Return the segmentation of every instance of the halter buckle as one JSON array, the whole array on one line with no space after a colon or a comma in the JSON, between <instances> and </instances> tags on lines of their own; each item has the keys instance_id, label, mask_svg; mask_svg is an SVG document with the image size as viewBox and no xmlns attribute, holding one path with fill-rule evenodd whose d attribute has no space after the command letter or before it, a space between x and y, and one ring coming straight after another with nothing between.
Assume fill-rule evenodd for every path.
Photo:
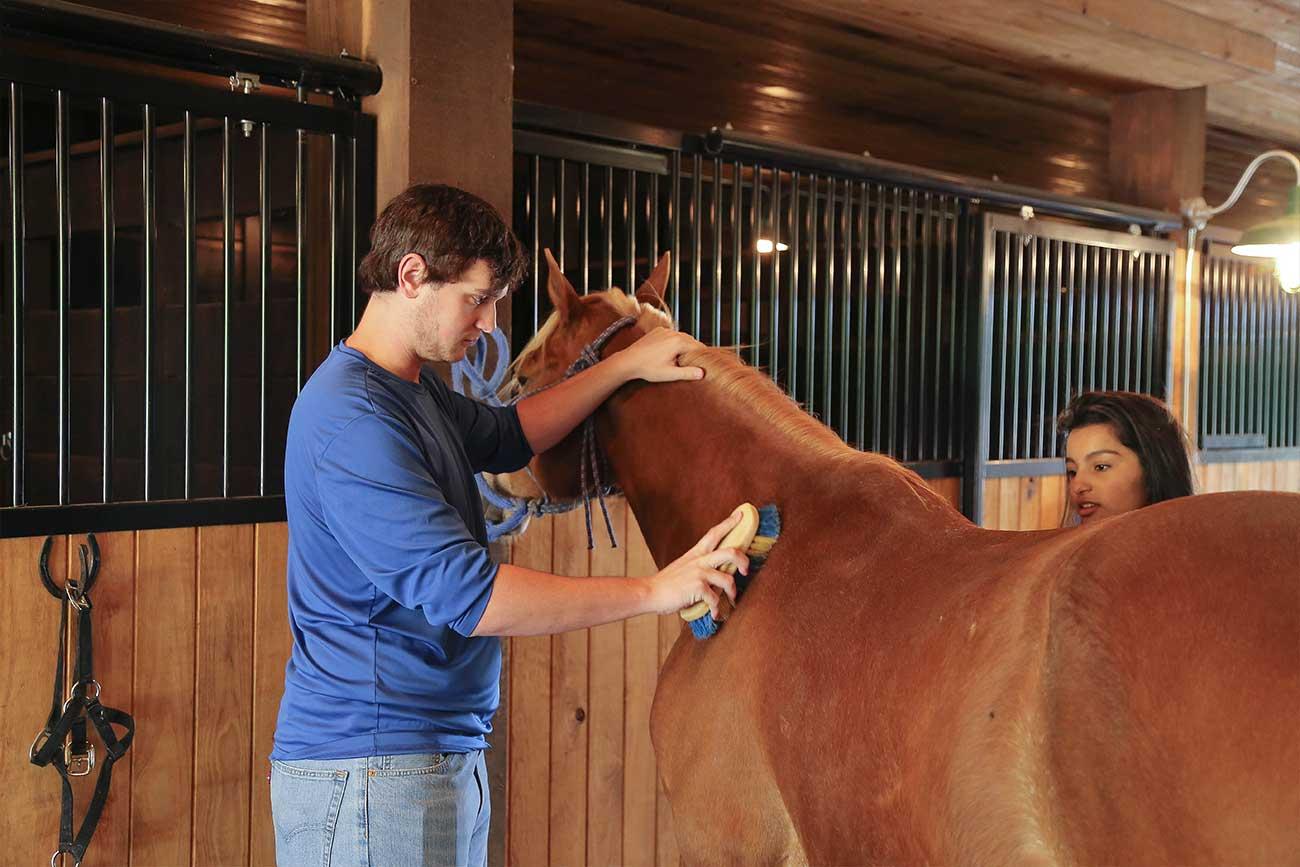
<instances>
[{"instance_id":1,"label":"halter buckle","mask_svg":"<svg viewBox=\"0 0 1300 867\"><path fill-rule=\"evenodd\" d=\"M85 776L90 774L96 764L95 749L94 745L88 745L85 754L74 753L71 742L65 744L64 753L65 765L70 776Z\"/></svg>"}]
</instances>

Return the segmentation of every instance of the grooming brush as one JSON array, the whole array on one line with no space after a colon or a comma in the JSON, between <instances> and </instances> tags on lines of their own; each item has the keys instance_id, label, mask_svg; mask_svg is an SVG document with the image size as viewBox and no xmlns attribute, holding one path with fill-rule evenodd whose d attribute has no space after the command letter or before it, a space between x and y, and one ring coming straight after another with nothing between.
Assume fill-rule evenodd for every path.
<instances>
[{"instance_id":1,"label":"grooming brush","mask_svg":"<svg viewBox=\"0 0 1300 867\"><path fill-rule=\"evenodd\" d=\"M723 538L718 547L735 547L745 552L749 559L749 575L737 579L737 601L761 566L780 535L780 517L776 505L770 504L757 508L749 503L744 503L737 509L742 512L739 523ZM719 624L712 616L707 602L702 601L679 611L679 616L688 623L693 634L698 639L706 639L718 632ZM729 563L722 566L720 570L730 574L735 572L735 567Z\"/></svg>"}]
</instances>

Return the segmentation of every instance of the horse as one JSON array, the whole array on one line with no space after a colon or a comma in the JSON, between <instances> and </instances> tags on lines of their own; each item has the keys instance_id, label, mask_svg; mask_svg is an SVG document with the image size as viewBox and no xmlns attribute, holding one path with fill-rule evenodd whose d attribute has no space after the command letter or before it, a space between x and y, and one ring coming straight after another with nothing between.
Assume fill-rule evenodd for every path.
<instances>
[{"instance_id":1,"label":"horse","mask_svg":"<svg viewBox=\"0 0 1300 867\"><path fill-rule=\"evenodd\" d=\"M783 526L779 540L718 634L703 642L684 635L664 663L651 714L652 739L683 862L765 864L1300 865L1300 495L1262 492L1202 495L1167 501L1081 528L1005 533L978 528L893 459L852 449L731 350L708 348L680 359L707 371L702 382L625 385L596 413L596 437L659 566L670 562L741 502L777 504ZM616 353L652 328L673 327L663 302L668 274L666 256L634 296L616 289L579 296L547 253L553 314L517 359L517 372L530 390L557 381L587 344L622 317L637 317L609 340L601 355ZM531 463L536 485L555 498L577 497L579 438L576 434ZM535 484L513 475L493 482L514 493Z\"/></svg>"}]
</instances>

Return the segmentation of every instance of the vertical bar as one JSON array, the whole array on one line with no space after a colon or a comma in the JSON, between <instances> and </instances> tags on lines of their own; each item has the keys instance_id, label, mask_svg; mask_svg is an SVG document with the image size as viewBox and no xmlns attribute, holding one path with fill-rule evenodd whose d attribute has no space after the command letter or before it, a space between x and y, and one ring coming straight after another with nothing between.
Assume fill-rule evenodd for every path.
<instances>
[{"instance_id":1,"label":"vertical bar","mask_svg":"<svg viewBox=\"0 0 1300 867\"><path fill-rule=\"evenodd\" d=\"M604 219L604 253L605 273L602 289L607 289L613 287L613 264L614 246L613 233L614 215L613 211L614 205L614 167L610 166L606 168L605 187L603 194L602 212Z\"/></svg>"},{"instance_id":2,"label":"vertical bar","mask_svg":"<svg viewBox=\"0 0 1300 867\"><path fill-rule=\"evenodd\" d=\"M691 214L692 222L691 242L692 256L691 278L692 292L692 335L698 339L702 334L702 305L701 301L702 255L702 229L703 217L702 206L703 188L702 171L703 167L701 154L697 153L692 156Z\"/></svg>"},{"instance_id":3,"label":"vertical bar","mask_svg":"<svg viewBox=\"0 0 1300 867\"><path fill-rule=\"evenodd\" d=\"M1003 457L1015 459L1026 457L1020 446L1020 424L1022 409L1020 385L1021 363L1021 345L1026 336L1024 325L1024 276L1025 250L1032 241L1032 235L1017 235L1015 244L1008 238L1009 253L1013 257L1014 280L1008 275L1008 291L1014 293L1013 311L1009 337L1011 382L1010 390L1003 397L1004 402L1009 396L1012 403L1010 415L1011 425L1010 435L1007 439L1009 451L1004 442Z\"/></svg>"},{"instance_id":4,"label":"vertical bar","mask_svg":"<svg viewBox=\"0 0 1300 867\"><path fill-rule=\"evenodd\" d=\"M258 462L258 491L261 496L266 496L267 359L268 296L270 277L270 199L268 175L270 166L269 151L269 124L263 121L260 125L259 156L259 332L259 362L258 387L259 399ZM356 325L356 293L354 281L348 280L352 302L351 323ZM352 138L352 173L353 197L351 201L355 203L355 153L356 141ZM355 274L355 231L351 231L351 273ZM355 221L355 204L351 211Z\"/></svg>"},{"instance_id":5,"label":"vertical bar","mask_svg":"<svg viewBox=\"0 0 1300 867\"><path fill-rule=\"evenodd\" d=\"M917 380L917 409L916 460L922 460L933 456L926 435L928 428L926 414L929 404L926 379L928 365L927 348L927 338L929 330L929 316L928 305L930 289L930 230L933 217L933 195L926 191L921 215L920 234L921 267L919 305L919 343L916 358Z\"/></svg>"},{"instance_id":6,"label":"vertical bar","mask_svg":"<svg viewBox=\"0 0 1300 867\"><path fill-rule=\"evenodd\" d=\"M338 158L338 133L330 133L330 181L328 201L330 217L329 264L329 324L330 342L331 348L339 341L338 318L338 266L339 262L338 239L338 185L339 181ZM233 190L229 200L233 204Z\"/></svg>"},{"instance_id":7,"label":"vertical bar","mask_svg":"<svg viewBox=\"0 0 1300 867\"><path fill-rule=\"evenodd\" d=\"M680 280L681 251L680 242L681 223L680 216L681 197L680 193L681 181L681 150L674 150L671 159L671 176L672 190L670 196L670 232L672 256L672 283L673 287L672 314L675 323L680 323L680 310L682 290Z\"/></svg>"},{"instance_id":8,"label":"vertical bar","mask_svg":"<svg viewBox=\"0 0 1300 867\"><path fill-rule=\"evenodd\" d=\"M582 165L582 184L578 208L578 216L581 229L581 271L582 287L584 295L590 291L590 275L589 268L590 246L589 219L590 174L591 164L585 161Z\"/></svg>"},{"instance_id":9,"label":"vertical bar","mask_svg":"<svg viewBox=\"0 0 1300 867\"><path fill-rule=\"evenodd\" d=\"M815 363L813 356L817 343L817 319L818 315L817 298L818 265L818 232L820 216L819 197L819 177L814 173L809 173L809 267L807 316L808 324L805 351L805 398L809 412L816 416Z\"/></svg>"},{"instance_id":10,"label":"vertical bar","mask_svg":"<svg viewBox=\"0 0 1300 867\"><path fill-rule=\"evenodd\" d=\"M732 259L733 265L731 303L731 324L730 343L740 353L741 339L741 287L743 267L743 172L740 162L734 162L732 166Z\"/></svg>"},{"instance_id":11,"label":"vertical bar","mask_svg":"<svg viewBox=\"0 0 1300 867\"><path fill-rule=\"evenodd\" d=\"M358 195L358 140L355 134L349 137L350 144L348 165L349 175L349 194L347 198L347 220L349 231L349 268L344 281L349 293L351 304L351 315L349 331L354 330L359 322L358 311L358 289L357 282L358 252L357 248L359 200ZM266 229L268 239L270 230Z\"/></svg>"},{"instance_id":12,"label":"vertical bar","mask_svg":"<svg viewBox=\"0 0 1300 867\"><path fill-rule=\"evenodd\" d=\"M100 97L100 164L102 271L101 298L102 327L101 342L101 501L108 504L112 499L112 470L114 401L113 396L113 340L115 250L114 173L115 154L114 145L115 126L113 102L107 97Z\"/></svg>"},{"instance_id":13,"label":"vertical bar","mask_svg":"<svg viewBox=\"0 0 1300 867\"><path fill-rule=\"evenodd\" d=\"M761 257L757 250L757 242L762 234L762 166L756 162L752 165L751 210L751 235L754 240L754 248L751 252L752 276L750 295L750 364L755 367L759 367L761 363Z\"/></svg>"},{"instance_id":14,"label":"vertical bar","mask_svg":"<svg viewBox=\"0 0 1300 867\"><path fill-rule=\"evenodd\" d=\"M787 329L788 355L787 389L793 399L798 400L799 368L800 290L799 286L801 254L800 233L802 214L800 187L800 173L794 170L791 174L791 232L790 249L791 253L790 306Z\"/></svg>"},{"instance_id":15,"label":"vertical bar","mask_svg":"<svg viewBox=\"0 0 1300 867\"><path fill-rule=\"evenodd\" d=\"M223 119L221 180L222 188L223 255L222 344L222 455L221 489L223 498L229 495L229 466L230 346L230 334L233 274L234 265L233 256L233 189L230 117L226 115ZM334 206L335 166L335 136L331 134L331 175L330 198L331 226L330 255L330 324L331 346L336 338L336 252L335 245L336 227Z\"/></svg>"},{"instance_id":16,"label":"vertical bar","mask_svg":"<svg viewBox=\"0 0 1300 867\"><path fill-rule=\"evenodd\" d=\"M1034 415L1034 395L1042 392L1042 382L1036 375L1042 372L1035 367L1034 347L1037 319L1037 274L1039 247L1039 238L1035 235L1030 235L1027 260L1025 266L1027 273L1023 275L1023 292L1026 310L1021 332L1025 355L1023 368L1025 377L1023 423L1023 439L1019 454L1025 458L1033 458L1033 430L1037 420Z\"/></svg>"},{"instance_id":17,"label":"vertical bar","mask_svg":"<svg viewBox=\"0 0 1300 867\"><path fill-rule=\"evenodd\" d=\"M823 419L828 426L834 427L836 411L833 401L834 358L836 274L836 179L832 176L827 178L826 233L826 288L823 309L822 397Z\"/></svg>"},{"instance_id":18,"label":"vertical bar","mask_svg":"<svg viewBox=\"0 0 1300 867\"><path fill-rule=\"evenodd\" d=\"M903 207L901 189L894 187L893 263L890 279L892 290L890 300L889 373L889 398L888 402L889 424L887 435L887 454L895 458L899 458L899 449L896 441L898 429L897 419L898 403L898 365L897 360L899 307L902 302L901 296L902 240L901 224Z\"/></svg>"},{"instance_id":19,"label":"vertical bar","mask_svg":"<svg viewBox=\"0 0 1300 867\"><path fill-rule=\"evenodd\" d=\"M870 205L869 188L866 181L859 181L860 206L859 215L858 303L857 310L857 385L855 446L864 450L868 448L866 429L867 371L867 351L868 299L870 276L869 252L870 248Z\"/></svg>"},{"instance_id":20,"label":"vertical bar","mask_svg":"<svg viewBox=\"0 0 1300 867\"><path fill-rule=\"evenodd\" d=\"M567 272L566 249L567 227L565 199L566 187L566 161L563 157L556 161L555 167L554 186L551 199L551 207L552 225L555 231L553 243L556 248L557 259L561 272Z\"/></svg>"},{"instance_id":21,"label":"vertical bar","mask_svg":"<svg viewBox=\"0 0 1300 867\"><path fill-rule=\"evenodd\" d=\"M16 82L9 82L9 126L8 133L9 211L12 230L9 255L11 295L11 412L12 424L11 505L25 505L25 397L24 390L25 368L25 222L24 177L25 148L23 124L24 94L22 86Z\"/></svg>"},{"instance_id":22,"label":"vertical bar","mask_svg":"<svg viewBox=\"0 0 1300 867\"><path fill-rule=\"evenodd\" d=\"M192 379L193 357L194 283L196 267L196 208L194 146L195 123L192 111L186 109L184 118L183 169L184 247L184 274L183 447L183 498L190 499L192 453ZM302 282L301 210L298 210L299 245L296 252L299 261L298 284L297 338L296 389L301 390L302 362ZM301 164L299 162L297 198L301 207Z\"/></svg>"},{"instance_id":23,"label":"vertical bar","mask_svg":"<svg viewBox=\"0 0 1300 867\"><path fill-rule=\"evenodd\" d=\"M1197 429L1193 445L1198 448L1204 443L1208 430L1209 408L1212 392L1212 353L1210 341L1214 307L1210 250L1205 246L1201 266L1201 306L1199 370L1199 391Z\"/></svg>"},{"instance_id":24,"label":"vertical bar","mask_svg":"<svg viewBox=\"0 0 1300 867\"><path fill-rule=\"evenodd\" d=\"M144 282L142 304L144 322L143 335L144 352L143 361L144 415L143 458L143 499L147 501L152 498L152 461L154 341L155 272L157 223L156 206L156 120L154 106L146 103L143 107L143 135L142 150L143 172L143 234Z\"/></svg>"},{"instance_id":25,"label":"vertical bar","mask_svg":"<svg viewBox=\"0 0 1300 867\"><path fill-rule=\"evenodd\" d=\"M1124 259L1128 276L1125 282L1125 319L1123 376L1124 388L1128 390L1138 390L1133 379L1133 360L1136 328L1135 324L1134 285L1138 278L1137 274L1143 258L1139 251L1133 251Z\"/></svg>"},{"instance_id":26,"label":"vertical bar","mask_svg":"<svg viewBox=\"0 0 1300 867\"><path fill-rule=\"evenodd\" d=\"M1044 238L1035 240L1034 266L1037 273L1031 283L1032 298L1041 297L1039 326L1036 330L1039 348L1036 382L1037 386L1038 406L1035 425L1038 435L1036 444L1032 446L1031 457L1046 458L1045 446L1046 432L1052 421L1046 417L1046 399L1049 389L1047 378L1048 358L1048 335L1047 326L1052 293L1049 287L1052 241ZM1042 264L1041 272L1037 270L1040 260Z\"/></svg>"},{"instance_id":27,"label":"vertical bar","mask_svg":"<svg viewBox=\"0 0 1300 867\"><path fill-rule=\"evenodd\" d=\"M532 334L537 332L541 319L541 299L543 294L540 278L541 245L540 236L541 206L540 200L541 190L540 156L532 155L530 163L530 186L529 205L531 212L531 223L532 235L530 244L532 264Z\"/></svg>"},{"instance_id":28,"label":"vertical bar","mask_svg":"<svg viewBox=\"0 0 1300 867\"><path fill-rule=\"evenodd\" d=\"M1009 353L1009 339L1008 329L1010 302L1010 259L1011 235L1001 231L995 231L995 238L997 253L996 269L994 273L993 291L1001 295L1000 335L997 344L1000 350L998 354L999 370L996 392L999 396L998 405L998 448L989 455L1003 460L1009 457L1006 446L1007 372L1007 360Z\"/></svg>"},{"instance_id":29,"label":"vertical bar","mask_svg":"<svg viewBox=\"0 0 1300 867\"><path fill-rule=\"evenodd\" d=\"M990 436L993 383L993 348L995 280L999 259L995 249L995 239L1008 240L1006 233L995 231L986 215L982 221L982 238L977 249L982 249L978 301L967 309L968 324L965 332L974 337L966 345L966 368L975 372L975 388L971 391L966 415L972 422L967 426L963 473L963 510L969 519L978 526L984 521L984 489L991 446Z\"/></svg>"},{"instance_id":30,"label":"vertical bar","mask_svg":"<svg viewBox=\"0 0 1300 867\"><path fill-rule=\"evenodd\" d=\"M721 346L722 306L722 272L723 268L721 219L723 186L722 177L722 160L716 157L713 161L713 190L710 221L713 244L713 305L712 346Z\"/></svg>"},{"instance_id":31,"label":"vertical bar","mask_svg":"<svg viewBox=\"0 0 1300 867\"><path fill-rule=\"evenodd\" d=\"M846 178L840 208L840 247L842 261L841 276L843 302L839 315L839 363L840 379L838 416L840 437L847 442L849 438L849 427L850 415L849 394L851 339L850 328L852 309L853 270L851 266L852 256L852 181Z\"/></svg>"},{"instance_id":32,"label":"vertical bar","mask_svg":"<svg viewBox=\"0 0 1300 867\"><path fill-rule=\"evenodd\" d=\"M660 256L659 237L659 213L658 174L651 174L647 204L647 217L649 232L650 260L657 263ZM673 254L674 258L678 251L674 250Z\"/></svg>"},{"instance_id":33,"label":"vertical bar","mask_svg":"<svg viewBox=\"0 0 1300 867\"><path fill-rule=\"evenodd\" d=\"M900 236L900 243L906 248L907 256L906 296L899 299L904 309L902 371L902 433L897 456L901 460L910 460L912 456L911 450L912 392L911 376L913 364L912 339L913 331L913 309L915 305L916 245L917 200L918 191L914 188L909 191L910 201L907 209L906 242Z\"/></svg>"},{"instance_id":34,"label":"vertical bar","mask_svg":"<svg viewBox=\"0 0 1300 867\"><path fill-rule=\"evenodd\" d=\"M781 337L781 226L782 222L781 177L781 167L772 167L771 230L773 245L773 255L770 273L769 300L770 310L769 339L769 374L774 381L778 381L778 377Z\"/></svg>"},{"instance_id":35,"label":"vertical bar","mask_svg":"<svg viewBox=\"0 0 1300 867\"><path fill-rule=\"evenodd\" d=\"M971 215L965 203L954 200L955 214L945 215L949 226L945 233L945 238L952 251L949 261L948 282L951 314L949 318L948 397L948 457L957 457L961 440L957 436L962 411L957 380L957 359L967 347L970 315L963 316L959 303L960 292L958 280L958 269L968 249L962 242L970 231ZM983 453L965 456L967 461L983 461ZM961 345L958 344L958 323L961 319Z\"/></svg>"},{"instance_id":36,"label":"vertical bar","mask_svg":"<svg viewBox=\"0 0 1300 867\"><path fill-rule=\"evenodd\" d=\"M637 185L636 170L628 168L626 172L626 178L624 202L625 222L627 234L626 242L627 276L627 293L633 297L638 287L636 281L636 264L637 260L636 245L636 205ZM653 269L653 263L649 266Z\"/></svg>"},{"instance_id":37,"label":"vertical bar","mask_svg":"<svg viewBox=\"0 0 1300 867\"><path fill-rule=\"evenodd\" d=\"M307 275L306 198L305 175L307 159L307 135L304 129L299 128L297 132L295 166L295 221L296 243L296 276L295 299L296 317L295 328L296 332L295 369L296 391L301 392L304 380L306 279ZM187 110L187 133L191 152L193 143L193 127L191 115ZM297 88L297 102L306 103L307 95L305 87L300 83ZM194 205L193 195L188 206L192 216ZM191 191L194 189L191 176ZM191 226L191 241L193 235ZM193 274L192 267L189 276ZM187 289L187 304L189 298Z\"/></svg>"},{"instance_id":38,"label":"vertical bar","mask_svg":"<svg viewBox=\"0 0 1300 867\"><path fill-rule=\"evenodd\" d=\"M1054 300L1053 309L1052 343L1051 412L1048 423L1051 431L1047 443L1050 453L1045 451L1043 456L1057 456L1057 437L1056 420L1061 408L1061 376L1063 371L1068 375L1070 364L1070 342L1062 339L1062 306L1071 302L1070 291L1064 288L1069 284L1063 280L1064 258L1068 243L1056 240L1053 247L1052 268L1049 291ZM1061 357L1063 350L1065 354L1064 362ZM1065 327L1069 328L1068 316Z\"/></svg>"},{"instance_id":39,"label":"vertical bar","mask_svg":"<svg viewBox=\"0 0 1300 867\"><path fill-rule=\"evenodd\" d=\"M940 195L938 213L930 228L935 254L935 295L935 322L934 326L935 344L933 360L930 440L932 451L931 457L936 460L952 457L941 453L940 437L941 398L944 388L941 376L943 351L943 309L944 291L945 237L942 228L947 216L949 205L947 195Z\"/></svg>"},{"instance_id":40,"label":"vertical bar","mask_svg":"<svg viewBox=\"0 0 1300 867\"><path fill-rule=\"evenodd\" d=\"M873 336L873 381L871 393L873 405L872 418L872 433L869 451L881 451L883 440L882 424L883 418L883 334L886 275L885 271L887 211L885 186L877 184L877 210L875 304Z\"/></svg>"},{"instance_id":41,"label":"vertical bar","mask_svg":"<svg viewBox=\"0 0 1300 867\"><path fill-rule=\"evenodd\" d=\"M57 366L58 444L57 467L57 502L61 505L69 503L70 436L69 318L70 314L70 270L69 139L68 96L65 90L58 90L56 97L56 151L57 271L58 361Z\"/></svg>"},{"instance_id":42,"label":"vertical bar","mask_svg":"<svg viewBox=\"0 0 1300 867\"><path fill-rule=\"evenodd\" d=\"M1145 363L1145 300L1149 293L1149 275L1152 258L1144 253L1137 253L1135 261L1137 265L1132 281L1135 298L1130 298L1132 345L1133 391L1145 392L1145 374L1147 369Z\"/></svg>"}]
</instances>

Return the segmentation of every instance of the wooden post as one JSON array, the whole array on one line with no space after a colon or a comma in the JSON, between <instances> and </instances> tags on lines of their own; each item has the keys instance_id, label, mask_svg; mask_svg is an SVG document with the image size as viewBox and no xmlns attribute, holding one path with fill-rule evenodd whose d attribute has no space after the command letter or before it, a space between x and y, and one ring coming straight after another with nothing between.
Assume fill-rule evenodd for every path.
<instances>
[{"instance_id":1,"label":"wooden post","mask_svg":"<svg viewBox=\"0 0 1300 867\"><path fill-rule=\"evenodd\" d=\"M1112 200L1178 213L1184 200L1202 196L1204 187L1206 128L1206 91L1203 87L1185 90L1152 89L1116 97L1112 102L1109 163ZM1198 367L1200 288L1200 258L1196 249L1186 250L1187 236L1183 234L1173 268L1170 329L1171 375L1165 395L1195 446L1196 378Z\"/></svg>"},{"instance_id":2,"label":"wooden post","mask_svg":"<svg viewBox=\"0 0 1300 867\"><path fill-rule=\"evenodd\" d=\"M381 92L362 101L363 110L376 116L377 142L376 212L411 183L432 182L451 184L481 196L510 221L512 208L513 119L513 6L510 0L307 0L307 18L310 49L335 54L342 51L379 64L384 74ZM504 863L508 758L509 680L509 641L503 643L502 697L487 757L493 810L489 863ZM508 329L510 321L509 297L498 308L500 327ZM494 557L506 557L504 546L494 546Z\"/></svg>"}]
</instances>

